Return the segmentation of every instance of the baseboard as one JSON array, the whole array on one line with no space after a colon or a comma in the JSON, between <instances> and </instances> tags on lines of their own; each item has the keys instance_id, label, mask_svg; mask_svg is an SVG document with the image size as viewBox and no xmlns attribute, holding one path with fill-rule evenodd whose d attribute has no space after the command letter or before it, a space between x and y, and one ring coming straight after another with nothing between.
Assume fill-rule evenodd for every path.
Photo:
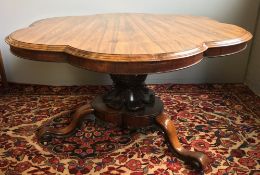
<instances>
[{"instance_id":1,"label":"baseboard","mask_svg":"<svg viewBox=\"0 0 260 175\"><path fill-rule=\"evenodd\" d=\"M260 82L253 82L248 80L247 79L245 83L256 95L260 96Z\"/></svg>"}]
</instances>

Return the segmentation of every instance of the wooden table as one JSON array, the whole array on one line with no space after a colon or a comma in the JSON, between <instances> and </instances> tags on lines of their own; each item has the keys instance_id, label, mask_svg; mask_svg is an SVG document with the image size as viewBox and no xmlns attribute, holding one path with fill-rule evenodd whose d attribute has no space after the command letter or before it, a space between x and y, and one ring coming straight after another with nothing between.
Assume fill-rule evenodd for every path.
<instances>
[{"instance_id":1,"label":"wooden table","mask_svg":"<svg viewBox=\"0 0 260 175\"><path fill-rule=\"evenodd\" d=\"M220 23L205 17L173 15L143 14L99 14L101 15L50 18L38 21L26 28L18 30L8 36L6 40L13 54L23 58L40 61L66 62L75 66L93 71L107 73L110 75L114 83L114 88L105 94L97 97L92 103L81 107L74 112L72 122L66 127L58 130L54 130L43 126L39 129L38 134L39 139L48 139L52 137L63 137L73 132L80 123L80 119L91 113L105 121L112 122L123 127L134 128L149 126L156 123L165 131L165 135L174 151L181 158L200 168L205 168L208 163L208 157L202 153L185 150L178 141L177 133L173 122L163 111L163 104L159 97L156 97L153 91L147 88L144 82L148 74L171 71L189 67L200 62L205 57L210 57L221 56L236 53L246 48L247 42L253 37L250 33L243 29L235 25Z\"/></svg>"}]
</instances>

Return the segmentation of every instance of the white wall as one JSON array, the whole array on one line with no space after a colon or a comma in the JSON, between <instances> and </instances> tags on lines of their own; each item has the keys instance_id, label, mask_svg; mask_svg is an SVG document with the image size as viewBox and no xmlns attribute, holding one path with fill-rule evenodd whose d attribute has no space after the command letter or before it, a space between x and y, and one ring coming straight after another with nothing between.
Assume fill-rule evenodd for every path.
<instances>
[{"instance_id":1,"label":"white wall","mask_svg":"<svg viewBox=\"0 0 260 175\"><path fill-rule=\"evenodd\" d=\"M87 14L118 12L172 13L179 14L189 14L194 15L207 16L222 22L235 24L245 28L253 33L259 0L102 0L23 0L0 0L0 45L3 55L8 79L13 82L17 82L41 84L63 85L86 84L98 84L109 83L110 81L107 75L98 73L91 72L61 63L45 63L21 59L14 56L9 52L8 45L4 42L4 38L10 33L17 29L25 27L34 21L39 19L57 16L82 15ZM199 64L191 68L171 73L149 76L148 83L165 83L169 82L182 83L194 83L217 82L221 83L230 82L243 82L245 75L248 60L249 48L242 53L222 58L206 59Z\"/></svg>"},{"instance_id":2,"label":"white wall","mask_svg":"<svg viewBox=\"0 0 260 175\"><path fill-rule=\"evenodd\" d=\"M260 96L260 13L258 10L258 16L256 28L255 35L252 48L251 54L249 60L248 69L247 73L246 82L253 91ZM259 6L259 11L260 9L260 4Z\"/></svg>"}]
</instances>

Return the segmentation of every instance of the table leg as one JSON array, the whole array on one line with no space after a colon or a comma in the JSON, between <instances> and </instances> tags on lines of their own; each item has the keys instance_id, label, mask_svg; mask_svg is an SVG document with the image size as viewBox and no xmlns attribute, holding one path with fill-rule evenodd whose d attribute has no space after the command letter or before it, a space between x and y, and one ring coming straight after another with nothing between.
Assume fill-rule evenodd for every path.
<instances>
[{"instance_id":1,"label":"table leg","mask_svg":"<svg viewBox=\"0 0 260 175\"><path fill-rule=\"evenodd\" d=\"M166 137L174 151L178 153L179 157L185 160L197 168L205 168L209 161L208 157L202 153L189 151L183 148L178 140L177 133L173 121L163 112L163 104L159 97L155 96L154 92L147 88L144 82L147 75L110 75L114 83L114 88L103 96L99 96L89 105L85 105L77 109L72 116L72 122L66 127L59 129L44 127L38 130L37 137L43 141L52 137L50 136L60 137L64 137L73 132L77 126L81 124L81 119L87 115L93 113L97 117L105 121L113 123L124 128L139 128L149 126L157 122L163 129L166 133Z\"/></svg>"},{"instance_id":2,"label":"table leg","mask_svg":"<svg viewBox=\"0 0 260 175\"><path fill-rule=\"evenodd\" d=\"M59 137L63 137L73 132L81 123L81 119L94 112L94 109L90 106L92 105L87 104L87 105L82 106L75 110L72 115L72 119L71 123L67 126L59 129L46 127L44 126L39 129L37 133L37 137L40 139L47 139L52 136Z\"/></svg>"},{"instance_id":3,"label":"table leg","mask_svg":"<svg viewBox=\"0 0 260 175\"><path fill-rule=\"evenodd\" d=\"M177 136L177 132L173 121L164 113L162 113L162 114L156 117L156 121L162 128L165 132L165 135L169 143L171 148L177 153L180 158L194 166L199 169L205 169L207 166L209 162L209 158L204 154L200 152L196 152L187 150L184 148L182 146L179 141Z\"/></svg>"}]
</instances>

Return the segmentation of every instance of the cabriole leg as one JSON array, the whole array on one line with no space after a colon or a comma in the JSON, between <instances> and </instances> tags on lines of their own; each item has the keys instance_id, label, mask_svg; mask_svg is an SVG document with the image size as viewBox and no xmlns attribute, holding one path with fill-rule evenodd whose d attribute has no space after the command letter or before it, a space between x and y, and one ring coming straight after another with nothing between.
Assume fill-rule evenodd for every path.
<instances>
[{"instance_id":1,"label":"cabriole leg","mask_svg":"<svg viewBox=\"0 0 260 175\"><path fill-rule=\"evenodd\" d=\"M173 121L164 113L162 113L162 114L156 117L156 121L159 125L165 131L165 135L171 147L177 153L180 158L192 165L196 168L199 169L205 169L207 166L209 162L209 158L204 154L200 152L190 151L183 148L179 141L177 136L177 132Z\"/></svg>"},{"instance_id":2,"label":"cabriole leg","mask_svg":"<svg viewBox=\"0 0 260 175\"><path fill-rule=\"evenodd\" d=\"M94 109L90 106L92 105L84 105L75 110L75 111L72 115L72 119L71 123L67 126L63 128L58 129L46 127L44 126L39 129L37 133L37 137L41 140L43 140L53 137L51 136L58 137L64 137L74 132L77 127L81 124L81 119L86 117L86 115L88 115L94 112Z\"/></svg>"}]
</instances>

